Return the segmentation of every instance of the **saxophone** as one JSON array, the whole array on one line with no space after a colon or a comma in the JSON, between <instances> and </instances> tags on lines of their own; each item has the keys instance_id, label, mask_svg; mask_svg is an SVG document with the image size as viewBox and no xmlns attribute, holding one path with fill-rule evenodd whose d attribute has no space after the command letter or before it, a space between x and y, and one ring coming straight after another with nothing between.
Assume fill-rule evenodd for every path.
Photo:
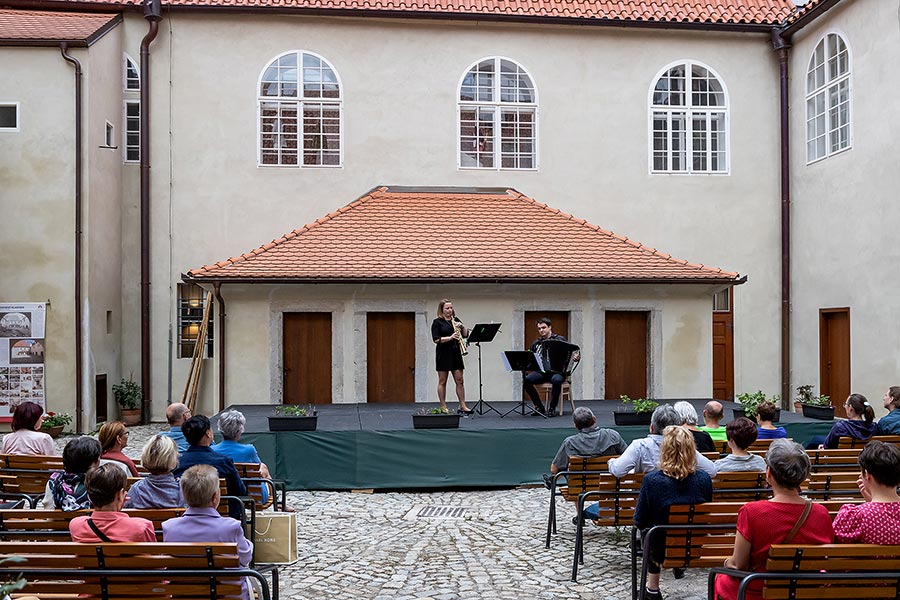
<instances>
[{"instance_id":1,"label":"saxophone","mask_svg":"<svg viewBox=\"0 0 900 600\"><path fill-rule=\"evenodd\" d=\"M451 320L453 326L454 332L459 335L458 340L461 353L462 356L466 356L468 353L467 344L463 336L462 329L462 324L460 320L455 316Z\"/></svg>"}]
</instances>

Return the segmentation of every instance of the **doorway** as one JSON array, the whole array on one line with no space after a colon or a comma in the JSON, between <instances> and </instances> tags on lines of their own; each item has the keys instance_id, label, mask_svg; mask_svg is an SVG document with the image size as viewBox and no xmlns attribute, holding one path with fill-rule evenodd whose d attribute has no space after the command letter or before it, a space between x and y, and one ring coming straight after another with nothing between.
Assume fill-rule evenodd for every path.
<instances>
[{"instance_id":1,"label":"doorway","mask_svg":"<svg viewBox=\"0 0 900 600\"><path fill-rule=\"evenodd\" d=\"M846 413L843 403L850 393L850 319L849 308L820 309L820 393L829 396L836 416L846 417Z\"/></svg>"},{"instance_id":2,"label":"doorway","mask_svg":"<svg viewBox=\"0 0 900 600\"><path fill-rule=\"evenodd\" d=\"M367 403L411 403L415 401L415 313L410 312L386 313L367 313Z\"/></svg>"},{"instance_id":3,"label":"doorway","mask_svg":"<svg viewBox=\"0 0 900 600\"><path fill-rule=\"evenodd\" d=\"M302 313L283 313L283 404L332 404L332 313L304 312Z\"/></svg>"},{"instance_id":4,"label":"doorway","mask_svg":"<svg viewBox=\"0 0 900 600\"><path fill-rule=\"evenodd\" d=\"M712 342L713 346L712 389L712 397L719 400L734 401L734 318L732 294L732 289L728 288L714 295L713 304Z\"/></svg>"},{"instance_id":5,"label":"doorway","mask_svg":"<svg viewBox=\"0 0 900 600\"><path fill-rule=\"evenodd\" d=\"M649 311L605 311L605 398L618 400L621 395L626 395L633 399L647 397L648 381L648 331Z\"/></svg>"}]
</instances>

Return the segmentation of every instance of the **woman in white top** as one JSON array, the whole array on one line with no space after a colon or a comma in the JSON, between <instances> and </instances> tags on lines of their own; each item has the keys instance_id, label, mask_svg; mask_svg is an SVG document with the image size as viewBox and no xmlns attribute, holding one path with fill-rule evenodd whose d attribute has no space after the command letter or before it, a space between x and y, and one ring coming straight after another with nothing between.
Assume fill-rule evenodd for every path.
<instances>
[{"instance_id":1,"label":"woman in white top","mask_svg":"<svg viewBox=\"0 0 900 600\"><path fill-rule=\"evenodd\" d=\"M0 445L0 453L7 454L32 455L44 455L51 456L56 455L55 445L50 435L39 431L43 418L43 410L41 406L32 402L24 402L17 406L13 414L12 425L13 432L4 436Z\"/></svg>"}]
</instances>

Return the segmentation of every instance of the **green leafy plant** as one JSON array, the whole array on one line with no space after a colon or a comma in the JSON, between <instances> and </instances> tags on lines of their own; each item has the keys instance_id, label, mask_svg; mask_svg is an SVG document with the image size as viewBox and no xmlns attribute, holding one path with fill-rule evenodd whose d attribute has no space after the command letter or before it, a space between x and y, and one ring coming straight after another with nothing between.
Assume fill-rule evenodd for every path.
<instances>
[{"instance_id":1,"label":"green leafy plant","mask_svg":"<svg viewBox=\"0 0 900 600\"><path fill-rule=\"evenodd\" d=\"M756 417L757 411L757 407L764 402L769 401L779 408L781 399L779 395L775 395L768 399L766 394L760 390L754 393L745 393L736 395L736 399L741 405L746 416L752 419Z\"/></svg>"},{"instance_id":2,"label":"green leafy plant","mask_svg":"<svg viewBox=\"0 0 900 600\"><path fill-rule=\"evenodd\" d=\"M643 398L633 399L626 395L621 395L620 400L627 406L630 404L633 408L635 413L639 414L654 411L660 404L652 400Z\"/></svg>"},{"instance_id":3,"label":"green leafy plant","mask_svg":"<svg viewBox=\"0 0 900 600\"><path fill-rule=\"evenodd\" d=\"M274 410L275 415L280 416L294 416L299 417L316 416L318 412L314 409L312 404L306 406L290 405L278 405Z\"/></svg>"},{"instance_id":4,"label":"green leafy plant","mask_svg":"<svg viewBox=\"0 0 900 600\"><path fill-rule=\"evenodd\" d=\"M831 405L829 396L823 395L816 396L812 391L814 386L812 385L802 385L797 387L797 396L796 400L802 404L813 406L821 406L825 407Z\"/></svg>"},{"instance_id":5,"label":"green leafy plant","mask_svg":"<svg viewBox=\"0 0 900 600\"><path fill-rule=\"evenodd\" d=\"M119 383L112 386L113 395L117 403L122 409L135 409L139 408L143 397L142 387L130 377L128 380L122 379Z\"/></svg>"},{"instance_id":6,"label":"green leafy plant","mask_svg":"<svg viewBox=\"0 0 900 600\"><path fill-rule=\"evenodd\" d=\"M444 407L436 407L431 409L421 408L415 413L418 415L443 415L450 414L448 409Z\"/></svg>"},{"instance_id":7,"label":"green leafy plant","mask_svg":"<svg viewBox=\"0 0 900 600\"><path fill-rule=\"evenodd\" d=\"M50 411L45 414L41 429L47 429L58 426L62 426L64 427L68 425L72 422L72 416L66 413L57 413Z\"/></svg>"},{"instance_id":8,"label":"green leafy plant","mask_svg":"<svg viewBox=\"0 0 900 600\"><path fill-rule=\"evenodd\" d=\"M5 578L0 584L0 598L8 598L10 593L23 589L27 582L20 573L15 579L9 578ZM11 556L0 559L0 565L7 563L18 563L25 562L24 558L17 556ZM4 567L4 570L8 572L8 567Z\"/></svg>"}]
</instances>

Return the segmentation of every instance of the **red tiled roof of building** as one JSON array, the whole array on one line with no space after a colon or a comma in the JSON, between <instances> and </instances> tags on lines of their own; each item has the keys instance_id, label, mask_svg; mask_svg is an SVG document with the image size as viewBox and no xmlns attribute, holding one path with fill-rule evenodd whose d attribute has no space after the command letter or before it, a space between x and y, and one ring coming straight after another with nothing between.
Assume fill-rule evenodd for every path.
<instances>
[{"instance_id":1,"label":"red tiled roof of building","mask_svg":"<svg viewBox=\"0 0 900 600\"><path fill-rule=\"evenodd\" d=\"M114 14L80 13L21 10L0 10L0 40L17 41L67 41L78 40L87 42L121 17Z\"/></svg>"},{"instance_id":2,"label":"red tiled roof of building","mask_svg":"<svg viewBox=\"0 0 900 600\"><path fill-rule=\"evenodd\" d=\"M519 282L736 282L738 274L680 260L532 200L514 190L492 189L392 188L380 187L334 212L244 255L190 271L187 278L201 280L236 280L342 282L365 281L402 282L448 280L464 281Z\"/></svg>"}]
</instances>

